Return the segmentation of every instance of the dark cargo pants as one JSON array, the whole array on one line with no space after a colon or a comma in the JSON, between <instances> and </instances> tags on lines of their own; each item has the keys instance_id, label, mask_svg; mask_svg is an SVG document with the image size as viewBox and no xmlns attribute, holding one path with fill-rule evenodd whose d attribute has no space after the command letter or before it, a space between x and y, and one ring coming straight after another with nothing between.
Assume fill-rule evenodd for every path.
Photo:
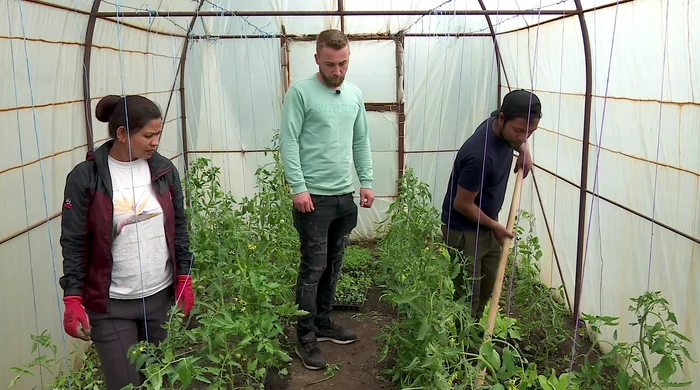
<instances>
[{"instance_id":1,"label":"dark cargo pants","mask_svg":"<svg viewBox=\"0 0 700 390\"><path fill-rule=\"evenodd\" d=\"M319 326L324 326L329 323L338 277L342 267L343 258L349 235L357 224L358 208L354 201L352 193L338 196L329 196L311 195L314 211L302 213L293 208L294 224L299 234L301 255L300 267L296 287L296 302L300 309L310 313L298 319L297 330L297 337L301 338L317 330Z\"/></svg>"},{"instance_id":2,"label":"dark cargo pants","mask_svg":"<svg viewBox=\"0 0 700 390\"><path fill-rule=\"evenodd\" d=\"M466 300L471 306L471 317L478 322L483 315L485 307L493 292L501 253L501 245L490 229L483 227L479 229L477 243L477 231L460 231L452 230L448 231L446 225L442 225L442 232L446 245L461 253L463 260L472 257L474 261L463 261L461 273L453 280L455 288L455 300L472 295ZM453 259L457 256L454 251L450 251Z\"/></svg>"}]
</instances>

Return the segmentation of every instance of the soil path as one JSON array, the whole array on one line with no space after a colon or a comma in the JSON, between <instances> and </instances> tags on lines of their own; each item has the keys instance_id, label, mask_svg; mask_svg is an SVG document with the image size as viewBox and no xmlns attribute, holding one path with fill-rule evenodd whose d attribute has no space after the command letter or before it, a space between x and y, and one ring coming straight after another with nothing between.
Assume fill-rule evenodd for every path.
<instances>
[{"instance_id":1,"label":"soil path","mask_svg":"<svg viewBox=\"0 0 700 390\"><path fill-rule=\"evenodd\" d=\"M289 352L293 359L288 369L290 374L283 380L273 374L266 385L266 390L328 390L332 389L343 390L390 390L394 388L393 384L381 375L381 371L388 366L386 362L379 362L380 354L385 341L377 338L384 332L384 326L390 322L395 316L394 312L389 304L379 300L381 292L375 288L371 288L364 306L358 311L335 311L333 315L334 320L341 325L352 329L358 336L357 342L347 345L337 345L330 342L321 342L319 345L329 366L333 365L342 364L334 373L332 377L317 383L312 384L327 377L325 370L314 371L306 369L291 348ZM288 330L288 336L290 341L295 339L295 334L293 330Z\"/></svg>"}]
</instances>

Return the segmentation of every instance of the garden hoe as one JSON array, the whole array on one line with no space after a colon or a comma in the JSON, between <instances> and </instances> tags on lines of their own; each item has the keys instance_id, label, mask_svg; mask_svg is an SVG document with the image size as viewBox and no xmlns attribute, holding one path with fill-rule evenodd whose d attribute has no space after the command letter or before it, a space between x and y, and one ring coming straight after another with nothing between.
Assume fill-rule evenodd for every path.
<instances>
[{"instance_id":1,"label":"garden hoe","mask_svg":"<svg viewBox=\"0 0 700 390\"><path fill-rule=\"evenodd\" d=\"M484 334L484 341L488 341L491 337L495 326L495 321L499 306L499 301L502 290L503 280L510 250L511 239L506 237L503 242L501 255L495 283L490 303L487 324L487 328ZM508 231L513 232L517 210L519 204L523 177L523 169L519 169L517 173L515 186L513 191L512 202L506 227ZM485 373L485 367L481 371L475 383L475 387L482 386Z\"/></svg>"}]
</instances>

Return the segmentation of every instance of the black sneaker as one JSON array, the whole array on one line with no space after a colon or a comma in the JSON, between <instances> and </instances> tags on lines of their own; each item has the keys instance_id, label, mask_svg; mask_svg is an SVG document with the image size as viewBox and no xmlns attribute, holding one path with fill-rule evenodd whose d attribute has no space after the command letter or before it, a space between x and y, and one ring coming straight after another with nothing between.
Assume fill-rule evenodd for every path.
<instances>
[{"instance_id":1,"label":"black sneaker","mask_svg":"<svg viewBox=\"0 0 700 390\"><path fill-rule=\"evenodd\" d=\"M356 335L350 330L342 327L332 322L330 322L327 326L323 327L319 327L316 332L316 336L318 341L330 341L337 344L348 344L353 343L356 339Z\"/></svg>"},{"instance_id":2,"label":"black sneaker","mask_svg":"<svg viewBox=\"0 0 700 390\"><path fill-rule=\"evenodd\" d=\"M314 370L319 370L325 368L327 365L321 352L318 346L317 340L313 333L300 338L297 343L295 349L296 354L299 356L303 364L307 369Z\"/></svg>"}]
</instances>

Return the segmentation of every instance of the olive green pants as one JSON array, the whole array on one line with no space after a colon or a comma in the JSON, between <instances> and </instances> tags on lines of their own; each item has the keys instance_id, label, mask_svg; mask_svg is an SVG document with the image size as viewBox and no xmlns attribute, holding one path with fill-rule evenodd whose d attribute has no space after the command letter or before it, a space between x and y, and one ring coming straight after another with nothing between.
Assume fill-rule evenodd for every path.
<instances>
[{"instance_id":1,"label":"olive green pants","mask_svg":"<svg viewBox=\"0 0 700 390\"><path fill-rule=\"evenodd\" d=\"M453 260L460 253L463 259L461 271L453 281L455 288L454 300L462 298L472 296L466 300L470 303L470 310L472 318L478 322L483 315L486 305L492 294L495 283L501 252L501 246L491 230L483 227L479 229L477 242L477 231L465 231L447 230L447 225L442 225L443 238L447 246L451 248L450 253Z\"/></svg>"}]
</instances>

